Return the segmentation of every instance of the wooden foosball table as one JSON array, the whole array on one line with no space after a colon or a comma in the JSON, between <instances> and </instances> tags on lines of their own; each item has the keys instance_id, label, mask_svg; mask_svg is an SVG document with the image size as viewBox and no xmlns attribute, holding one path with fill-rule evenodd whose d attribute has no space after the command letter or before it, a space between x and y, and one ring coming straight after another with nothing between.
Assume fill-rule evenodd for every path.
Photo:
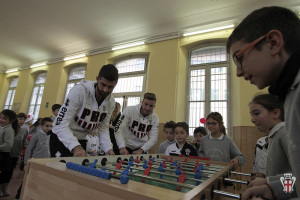
<instances>
[{"instance_id":1,"label":"wooden foosball table","mask_svg":"<svg viewBox=\"0 0 300 200\"><path fill-rule=\"evenodd\" d=\"M160 199L199 199L239 199L240 195L233 192L227 192L225 182L231 181L233 182L244 183L241 181L229 179L228 175L232 166L228 163L216 162L189 158L177 157L173 157L156 154L145 154L141 155L111 156L75 157L36 159L30 159L26 167L21 195L21 199L25 200L30 199L44 200L65 199L79 200L90 199L128 199L132 200L139 199L147 200Z\"/></svg>"}]
</instances>

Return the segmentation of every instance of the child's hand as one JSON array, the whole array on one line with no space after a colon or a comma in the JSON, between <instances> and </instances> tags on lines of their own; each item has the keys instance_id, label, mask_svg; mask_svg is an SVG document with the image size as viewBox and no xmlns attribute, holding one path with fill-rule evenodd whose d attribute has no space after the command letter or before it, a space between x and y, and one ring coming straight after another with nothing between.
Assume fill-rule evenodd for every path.
<instances>
[{"instance_id":1,"label":"child's hand","mask_svg":"<svg viewBox=\"0 0 300 200\"><path fill-rule=\"evenodd\" d=\"M229 162L233 164L233 170L237 169L237 168L239 164L239 163L238 159L235 158L233 159Z\"/></svg>"},{"instance_id":2,"label":"child's hand","mask_svg":"<svg viewBox=\"0 0 300 200\"><path fill-rule=\"evenodd\" d=\"M256 179L250 182L248 186L249 187L261 186L267 184L268 183L266 178L256 178Z\"/></svg>"}]
</instances>

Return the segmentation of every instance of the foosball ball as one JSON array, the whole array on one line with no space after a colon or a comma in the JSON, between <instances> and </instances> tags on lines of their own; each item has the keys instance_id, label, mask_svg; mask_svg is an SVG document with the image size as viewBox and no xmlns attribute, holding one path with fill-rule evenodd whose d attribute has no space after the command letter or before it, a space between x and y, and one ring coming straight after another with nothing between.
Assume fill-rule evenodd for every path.
<instances>
[{"instance_id":1,"label":"foosball ball","mask_svg":"<svg viewBox=\"0 0 300 200\"><path fill-rule=\"evenodd\" d=\"M154 154L145 154L141 155L111 156L75 157L40 159L32 159L27 163L21 195L21 199L42 199L46 200L61 199L131 199L213 199L240 199L240 194L226 191L229 185L234 183L243 184L247 184L247 182L229 178L229 174L233 174L237 172L230 172L231 164L190 158L176 157Z\"/></svg>"}]
</instances>

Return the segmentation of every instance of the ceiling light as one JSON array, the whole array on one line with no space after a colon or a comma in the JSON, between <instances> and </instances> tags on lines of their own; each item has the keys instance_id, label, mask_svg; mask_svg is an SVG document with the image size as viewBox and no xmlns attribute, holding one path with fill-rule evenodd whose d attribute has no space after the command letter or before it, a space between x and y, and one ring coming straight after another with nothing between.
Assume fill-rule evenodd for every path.
<instances>
[{"instance_id":1,"label":"ceiling light","mask_svg":"<svg viewBox=\"0 0 300 200\"><path fill-rule=\"evenodd\" d=\"M79 58L87 56L85 54L81 54L79 55L72 56L68 57L65 57L63 60L65 61Z\"/></svg>"},{"instance_id":2,"label":"ceiling light","mask_svg":"<svg viewBox=\"0 0 300 200\"><path fill-rule=\"evenodd\" d=\"M183 36L187 36L203 33L210 32L220 30L231 28L235 27L234 26L233 24L230 25L217 27L215 28L207 29L199 31L188 33L183 34Z\"/></svg>"},{"instance_id":3,"label":"ceiling light","mask_svg":"<svg viewBox=\"0 0 300 200\"><path fill-rule=\"evenodd\" d=\"M9 73L18 71L18 69L14 69L10 70L6 70L6 73Z\"/></svg>"},{"instance_id":4,"label":"ceiling light","mask_svg":"<svg viewBox=\"0 0 300 200\"><path fill-rule=\"evenodd\" d=\"M126 48L136 46L145 44L145 42L135 42L137 43L133 43L125 45L117 46L111 49L114 50L122 49Z\"/></svg>"},{"instance_id":5,"label":"ceiling light","mask_svg":"<svg viewBox=\"0 0 300 200\"><path fill-rule=\"evenodd\" d=\"M32 68L43 66L47 64L45 63L36 63L38 64L34 64L29 67Z\"/></svg>"}]
</instances>

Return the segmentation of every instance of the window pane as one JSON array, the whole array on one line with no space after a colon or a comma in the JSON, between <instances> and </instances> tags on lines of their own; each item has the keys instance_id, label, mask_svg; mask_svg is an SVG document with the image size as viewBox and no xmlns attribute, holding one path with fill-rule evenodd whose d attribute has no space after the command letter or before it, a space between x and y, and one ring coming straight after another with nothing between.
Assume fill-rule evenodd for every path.
<instances>
[{"instance_id":1,"label":"window pane","mask_svg":"<svg viewBox=\"0 0 300 200\"><path fill-rule=\"evenodd\" d=\"M65 98L65 100L67 96L71 89L75 84L76 83L71 82L73 83L68 83L66 93Z\"/></svg>"},{"instance_id":2,"label":"window pane","mask_svg":"<svg viewBox=\"0 0 300 200\"><path fill-rule=\"evenodd\" d=\"M31 99L30 105L34 105L36 103L37 99L37 98L39 87L34 87Z\"/></svg>"},{"instance_id":3,"label":"window pane","mask_svg":"<svg viewBox=\"0 0 300 200\"><path fill-rule=\"evenodd\" d=\"M33 115L34 109L34 105L30 105L28 113L28 115Z\"/></svg>"},{"instance_id":4,"label":"window pane","mask_svg":"<svg viewBox=\"0 0 300 200\"><path fill-rule=\"evenodd\" d=\"M35 111L33 115L34 115L34 119L33 124L38 118L40 107L40 105L36 105Z\"/></svg>"},{"instance_id":5,"label":"window pane","mask_svg":"<svg viewBox=\"0 0 300 200\"><path fill-rule=\"evenodd\" d=\"M134 92L138 92L142 91L143 87L143 76L138 76L134 77L120 78L118 81L118 83L113 92L114 93Z\"/></svg>"},{"instance_id":6,"label":"window pane","mask_svg":"<svg viewBox=\"0 0 300 200\"><path fill-rule=\"evenodd\" d=\"M227 111L228 110L227 101L221 101L217 102L211 102L211 112L218 112L222 115L224 123L225 128L227 129L228 127Z\"/></svg>"},{"instance_id":7,"label":"window pane","mask_svg":"<svg viewBox=\"0 0 300 200\"><path fill-rule=\"evenodd\" d=\"M84 67L79 67L72 69L70 72L69 79L67 80L71 80L82 79L85 77L86 68Z\"/></svg>"},{"instance_id":8,"label":"window pane","mask_svg":"<svg viewBox=\"0 0 300 200\"><path fill-rule=\"evenodd\" d=\"M46 77L47 73L42 73L40 74L36 77L35 84L44 84L46 80Z\"/></svg>"},{"instance_id":9,"label":"window pane","mask_svg":"<svg viewBox=\"0 0 300 200\"><path fill-rule=\"evenodd\" d=\"M203 101L205 98L205 70L203 69L199 69L201 70L193 70L191 71L190 80L190 100L193 101Z\"/></svg>"},{"instance_id":10,"label":"window pane","mask_svg":"<svg viewBox=\"0 0 300 200\"><path fill-rule=\"evenodd\" d=\"M115 98L115 101L119 103L121 107L120 110L121 111L123 111L122 107L123 109L123 103L124 99L121 97L119 98Z\"/></svg>"},{"instance_id":11,"label":"window pane","mask_svg":"<svg viewBox=\"0 0 300 200\"><path fill-rule=\"evenodd\" d=\"M44 87L42 86L41 85L38 96L37 104L41 104L43 93Z\"/></svg>"},{"instance_id":12,"label":"window pane","mask_svg":"<svg viewBox=\"0 0 300 200\"><path fill-rule=\"evenodd\" d=\"M211 100L227 100L227 68L225 67L222 67L218 68L211 68Z\"/></svg>"},{"instance_id":13,"label":"window pane","mask_svg":"<svg viewBox=\"0 0 300 200\"><path fill-rule=\"evenodd\" d=\"M140 103L140 97L128 97L127 102L127 106L132 106L136 105Z\"/></svg>"},{"instance_id":14,"label":"window pane","mask_svg":"<svg viewBox=\"0 0 300 200\"><path fill-rule=\"evenodd\" d=\"M10 86L8 87L12 88L17 87L18 79L19 78L13 78L12 80L11 78Z\"/></svg>"},{"instance_id":15,"label":"window pane","mask_svg":"<svg viewBox=\"0 0 300 200\"><path fill-rule=\"evenodd\" d=\"M9 105L9 103L10 103L13 90L9 90L7 94L7 99L6 97L5 105Z\"/></svg>"},{"instance_id":16,"label":"window pane","mask_svg":"<svg viewBox=\"0 0 300 200\"><path fill-rule=\"evenodd\" d=\"M7 106L4 106L4 109L9 109L9 108L8 104Z\"/></svg>"},{"instance_id":17,"label":"window pane","mask_svg":"<svg viewBox=\"0 0 300 200\"><path fill-rule=\"evenodd\" d=\"M193 130L197 127L201 125L202 126L203 126L200 122L201 117L202 118L204 118L207 116L204 116L205 112L205 102L190 102L189 117L189 134L192 135L193 135Z\"/></svg>"},{"instance_id":18,"label":"window pane","mask_svg":"<svg viewBox=\"0 0 300 200\"><path fill-rule=\"evenodd\" d=\"M145 58L132 58L134 59L129 59L121 61L116 64L116 66L120 75L122 73L134 72L141 71L145 70Z\"/></svg>"},{"instance_id":19,"label":"window pane","mask_svg":"<svg viewBox=\"0 0 300 200\"><path fill-rule=\"evenodd\" d=\"M8 104L11 105L13 104L14 97L15 95L15 91L17 90L12 90L12 94L10 103Z\"/></svg>"},{"instance_id":20,"label":"window pane","mask_svg":"<svg viewBox=\"0 0 300 200\"><path fill-rule=\"evenodd\" d=\"M201 64L206 63L212 63L216 62L227 61L227 54L225 46L215 46L211 47L208 47L197 49L191 52L191 65Z\"/></svg>"}]
</instances>

